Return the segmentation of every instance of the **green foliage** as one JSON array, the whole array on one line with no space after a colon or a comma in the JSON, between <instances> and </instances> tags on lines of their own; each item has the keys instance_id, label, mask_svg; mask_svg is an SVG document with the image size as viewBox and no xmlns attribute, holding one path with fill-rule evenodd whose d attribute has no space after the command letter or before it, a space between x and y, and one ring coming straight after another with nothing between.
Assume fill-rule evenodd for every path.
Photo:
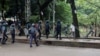
<instances>
[{"instance_id":1,"label":"green foliage","mask_svg":"<svg viewBox=\"0 0 100 56\"><path fill-rule=\"evenodd\" d=\"M65 23L70 23L72 21L71 16L71 10L70 5L65 3L65 1L60 1L56 2L56 11L55 9L56 13L56 20L59 19L63 21Z\"/></svg>"},{"instance_id":2,"label":"green foliage","mask_svg":"<svg viewBox=\"0 0 100 56\"><path fill-rule=\"evenodd\" d=\"M95 22L96 18L98 20L96 22L99 26L100 20L100 0L90 0L92 1L88 0L75 0L75 2L77 9L77 13L79 24L80 25L88 25L92 23L90 22ZM57 19L60 19L65 25L65 23L70 24L72 21L72 16L71 9L69 3L66 3L65 0L56 0L56 7L55 12L56 10L55 14L56 12L55 17L57 22ZM7 14L11 15L15 15L16 9L17 9L16 6L15 0L4 0L6 1L4 5L4 7L6 8L2 9L2 6L1 5L3 0L0 0L0 11L3 10L5 10L10 13ZM39 8L37 4L37 0L31 0L31 15L32 13L31 20L29 21L33 22L37 22L39 19ZM50 19L52 22L52 20L53 14L52 16L53 12L52 13L53 9L53 6L52 8L53 3L51 2L48 7L47 7L43 10L44 14L43 16L45 20ZM18 4L19 4L18 7L19 5L18 9L21 9L23 14L21 15L24 15L24 7L25 3L24 0L17 0L19 1ZM42 5L44 4L46 0L39 0L41 6Z\"/></svg>"},{"instance_id":3,"label":"green foliage","mask_svg":"<svg viewBox=\"0 0 100 56\"><path fill-rule=\"evenodd\" d=\"M80 25L88 25L92 23L90 22L94 22L95 24L95 19L97 19L97 21L100 21L100 19L97 17L100 17L99 14L100 16L100 9L99 11L100 7L99 4L100 6L100 0L90 0L92 1L86 0L76 0L77 12L78 18ZM96 22L97 24L99 23L97 22Z\"/></svg>"},{"instance_id":4,"label":"green foliage","mask_svg":"<svg viewBox=\"0 0 100 56\"><path fill-rule=\"evenodd\" d=\"M39 0L41 6L42 5L45 3L45 0Z\"/></svg>"},{"instance_id":5,"label":"green foliage","mask_svg":"<svg viewBox=\"0 0 100 56\"><path fill-rule=\"evenodd\" d=\"M38 22L39 18L39 15L34 15L30 17L30 21L31 23L35 23Z\"/></svg>"},{"instance_id":6,"label":"green foliage","mask_svg":"<svg viewBox=\"0 0 100 56\"><path fill-rule=\"evenodd\" d=\"M6 12L9 8L10 0L5 0L4 7L5 8L2 8L2 4L3 0L0 0L0 10L5 10Z\"/></svg>"},{"instance_id":7,"label":"green foliage","mask_svg":"<svg viewBox=\"0 0 100 56\"><path fill-rule=\"evenodd\" d=\"M56 0L55 14L55 20L56 22L59 18L63 23L68 23L72 22L71 11L70 5L68 4L66 4L65 0ZM53 20L53 14L52 16L53 12L53 3L50 3L48 7L46 9L45 7L44 14L45 20L49 19L52 20Z\"/></svg>"}]
</instances>

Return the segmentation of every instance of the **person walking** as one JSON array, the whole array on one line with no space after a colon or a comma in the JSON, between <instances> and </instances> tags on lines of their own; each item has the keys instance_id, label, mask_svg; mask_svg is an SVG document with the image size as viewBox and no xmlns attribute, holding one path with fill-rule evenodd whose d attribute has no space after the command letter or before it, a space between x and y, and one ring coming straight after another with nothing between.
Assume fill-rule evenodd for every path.
<instances>
[{"instance_id":1,"label":"person walking","mask_svg":"<svg viewBox=\"0 0 100 56\"><path fill-rule=\"evenodd\" d=\"M87 35L86 36L87 39L90 34L91 34L92 37L94 34L94 26L93 22L90 26L90 29Z\"/></svg>"},{"instance_id":2,"label":"person walking","mask_svg":"<svg viewBox=\"0 0 100 56\"><path fill-rule=\"evenodd\" d=\"M30 38L30 47L32 47L33 40L34 38L34 41L37 47L38 46L39 46L37 39L37 37L38 33L35 27L35 23L34 25L33 23L29 30Z\"/></svg>"},{"instance_id":3,"label":"person walking","mask_svg":"<svg viewBox=\"0 0 100 56\"><path fill-rule=\"evenodd\" d=\"M59 39L61 40L62 39L61 36L61 24L60 20L58 20L56 26L55 30L56 28L56 39L60 38Z\"/></svg>"},{"instance_id":4,"label":"person walking","mask_svg":"<svg viewBox=\"0 0 100 56\"><path fill-rule=\"evenodd\" d=\"M33 25L29 22L27 22L25 28L24 29L24 33L28 40L29 34L29 28Z\"/></svg>"},{"instance_id":5,"label":"person walking","mask_svg":"<svg viewBox=\"0 0 100 56\"><path fill-rule=\"evenodd\" d=\"M26 23L26 28L29 29L31 27L31 23L29 22Z\"/></svg>"},{"instance_id":6,"label":"person walking","mask_svg":"<svg viewBox=\"0 0 100 56\"><path fill-rule=\"evenodd\" d=\"M0 21L0 32L2 32L2 23Z\"/></svg>"},{"instance_id":7,"label":"person walking","mask_svg":"<svg viewBox=\"0 0 100 56\"><path fill-rule=\"evenodd\" d=\"M2 23L0 21L0 44L1 42L3 37L2 34Z\"/></svg>"},{"instance_id":8,"label":"person walking","mask_svg":"<svg viewBox=\"0 0 100 56\"><path fill-rule=\"evenodd\" d=\"M37 27L38 25L37 29L39 34L38 38L39 36L39 40L41 40L41 29L42 31L41 21L39 21Z\"/></svg>"},{"instance_id":9,"label":"person walking","mask_svg":"<svg viewBox=\"0 0 100 56\"><path fill-rule=\"evenodd\" d=\"M12 41L11 43L15 43L15 24L11 24L10 29L10 30Z\"/></svg>"},{"instance_id":10,"label":"person walking","mask_svg":"<svg viewBox=\"0 0 100 56\"><path fill-rule=\"evenodd\" d=\"M28 39L29 33L29 31L27 27L24 28L24 33L27 39Z\"/></svg>"},{"instance_id":11,"label":"person walking","mask_svg":"<svg viewBox=\"0 0 100 56\"><path fill-rule=\"evenodd\" d=\"M7 31L7 22L4 22L2 28L3 39L2 40L2 44L6 44L6 42L8 38L7 33L6 35Z\"/></svg>"},{"instance_id":12,"label":"person walking","mask_svg":"<svg viewBox=\"0 0 100 56\"><path fill-rule=\"evenodd\" d=\"M70 30L72 37L75 37L75 27L73 23L70 25Z\"/></svg>"},{"instance_id":13,"label":"person walking","mask_svg":"<svg viewBox=\"0 0 100 56\"><path fill-rule=\"evenodd\" d=\"M45 24L45 30L46 38L48 39L50 31L50 27L48 19Z\"/></svg>"}]
</instances>

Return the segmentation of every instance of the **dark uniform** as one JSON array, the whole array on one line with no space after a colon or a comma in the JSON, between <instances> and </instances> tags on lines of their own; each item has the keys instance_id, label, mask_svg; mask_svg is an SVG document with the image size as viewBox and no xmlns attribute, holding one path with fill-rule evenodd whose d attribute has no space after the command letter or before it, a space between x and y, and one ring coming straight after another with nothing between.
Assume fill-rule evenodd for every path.
<instances>
[{"instance_id":1,"label":"dark uniform","mask_svg":"<svg viewBox=\"0 0 100 56\"><path fill-rule=\"evenodd\" d=\"M13 24L11 24L10 29L12 39L12 43L15 43L15 25Z\"/></svg>"},{"instance_id":2,"label":"dark uniform","mask_svg":"<svg viewBox=\"0 0 100 56\"><path fill-rule=\"evenodd\" d=\"M2 28L3 39L2 40L2 44L6 44L6 42L8 38L7 33L6 35L7 29L7 24L8 23L4 22Z\"/></svg>"},{"instance_id":3,"label":"dark uniform","mask_svg":"<svg viewBox=\"0 0 100 56\"><path fill-rule=\"evenodd\" d=\"M0 21L0 42L1 44L2 36L2 23Z\"/></svg>"},{"instance_id":4,"label":"dark uniform","mask_svg":"<svg viewBox=\"0 0 100 56\"><path fill-rule=\"evenodd\" d=\"M38 42L36 37L37 31L34 24L30 27L29 31L30 39L30 47L32 47L33 40L34 38L34 41L37 47L38 45L39 47Z\"/></svg>"},{"instance_id":5,"label":"dark uniform","mask_svg":"<svg viewBox=\"0 0 100 56\"><path fill-rule=\"evenodd\" d=\"M31 23L29 22L27 22L26 27L27 30L29 30L30 26L31 28ZM29 35L28 33L27 37L27 39ZM29 32L30 31L28 31L28 32Z\"/></svg>"},{"instance_id":6,"label":"dark uniform","mask_svg":"<svg viewBox=\"0 0 100 56\"><path fill-rule=\"evenodd\" d=\"M2 32L2 24L0 22L0 32Z\"/></svg>"},{"instance_id":7,"label":"dark uniform","mask_svg":"<svg viewBox=\"0 0 100 56\"><path fill-rule=\"evenodd\" d=\"M21 25L22 24L18 23L18 26L19 34L17 35L21 36Z\"/></svg>"},{"instance_id":8,"label":"dark uniform","mask_svg":"<svg viewBox=\"0 0 100 56\"><path fill-rule=\"evenodd\" d=\"M17 22L18 30L20 30L21 26L21 22L19 21Z\"/></svg>"},{"instance_id":9,"label":"dark uniform","mask_svg":"<svg viewBox=\"0 0 100 56\"><path fill-rule=\"evenodd\" d=\"M45 28L46 38L48 38L50 31L49 21L46 21L45 26Z\"/></svg>"},{"instance_id":10,"label":"dark uniform","mask_svg":"<svg viewBox=\"0 0 100 56\"><path fill-rule=\"evenodd\" d=\"M37 28L39 35L39 40L41 40L41 31L42 27L41 26L41 22L39 20L38 26L38 30Z\"/></svg>"},{"instance_id":11,"label":"dark uniform","mask_svg":"<svg viewBox=\"0 0 100 56\"><path fill-rule=\"evenodd\" d=\"M61 36L61 22L59 21L57 21L57 24L55 29L56 31L56 39L60 38L59 39L61 40L62 39ZM59 36L59 37L58 38L58 36Z\"/></svg>"},{"instance_id":12,"label":"dark uniform","mask_svg":"<svg viewBox=\"0 0 100 56\"><path fill-rule=\"evenodd\" d=\"M31 23L29 22L27 22L26 26L28 30L31 26Z\"/></svg>"}]
</instances>

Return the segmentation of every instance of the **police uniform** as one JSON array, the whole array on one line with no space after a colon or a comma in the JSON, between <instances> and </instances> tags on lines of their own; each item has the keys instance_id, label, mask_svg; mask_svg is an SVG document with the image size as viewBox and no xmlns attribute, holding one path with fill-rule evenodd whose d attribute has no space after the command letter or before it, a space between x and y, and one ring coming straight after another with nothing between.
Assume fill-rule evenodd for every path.
<instances>
[{"instance_id":1,"label":"police uniform","mask_svg":"<svg viewBox=\"0 0 100 56\"><path fill-rule=\"evenodd\" d=\"M2 40L2 25L0 21L0 44Z\"/></svg>"},{"instance_id":2,"label":"police uniform","mask_svg":"<svg viewBox=\"0 0 100 56\"><path fill-rule=\"evenodd\" d=\"M0 34L2 31L2 24L0 22Z\"/></svg>"},{"instance_id":3,"label":"police uniform","mask_svg":"<svg viewBox=\"0 0 100 56\"><path fill-rule=\"evenodd\" d=\"M59 21L57 21L56 30L56 39L60 38L59 39L61 40L62 39L61 36L61 22ZM58 37L58 36L59 36L60 37Z\"/></svg>"},{"instance_id":4,"label":"police uniform","mask_svg":"<svg viewBox=\"0 0 100 56\"><path fill-rule=\"evenodd\" d=\"M46 38L48 38L50 32L49 29L50 31L49 21L46 21L45 28Z\"/></svg>"},{"instance_id":5,"label":"police uniform","mask_svg":"<svg viewBox=\"0 0 100 56\"><path fill-rule=\"evenodd\" d=\"M37 35L37 31L34 24L33 23L29 30L30 38L30 47L32 47L33 40L34 38L34 41L37 47L38 45L39 47L38 42L36 36Z\"/></svg>"},{"instance_id":6,"label":"police uniform","mask_svg":"<svg viewBox=\"0 0 100 56\"><path fill-rule=\"evenodd\" d=\"M39 35L39 40L41 40L41 22L39 21L38 26L38 30L37 28Z\"/></svg>"},{"instance_id":7,"label":"police uniform","mask_svg":"<svg viewBox=\"0 0 100 56\"><path fill-rule=\"evenodd\" d=\"M29 29L31 27L31 23L29 22L26 23L26 28Z\"/></svg>"},{"instance_id":8,"label":"police uniform","mask_svg":"<svg viewBox=\"0 0 100 56\"><path fill-rule=\"evenodd\" d=\"M15 43L15 25L13 24L11 24L10 29L12 39L12 43Z\"/></svg>"},{"instance_id":9,"label":"police uniform","mask_svg":"<svg viewBox=\"0 0 100 56\"><path fill-rule=\"evenodd\" d=\"M8 23L4 22L2 27L2 31L3 37L2 44L6 44L6 42L8 38L7 33L6 35L7 29L7 24Z\"/></svg>"},{"instance_id":10,"label":"police uniform","mask_svg":"<svg viewBox=\"0 0 100 56\"><path fill-rule=\"evenodd\" d=\"M26 27L27 31L28 29L27 39L29 36L29 28L31 27L31 23L29 22L27 22Z\"/></svg>"}]
</instances>

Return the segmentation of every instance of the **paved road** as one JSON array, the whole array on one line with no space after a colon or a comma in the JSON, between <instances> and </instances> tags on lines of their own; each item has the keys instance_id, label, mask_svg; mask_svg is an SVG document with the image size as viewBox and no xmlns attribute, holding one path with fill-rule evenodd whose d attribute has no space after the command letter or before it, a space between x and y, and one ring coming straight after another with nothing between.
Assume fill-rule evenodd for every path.
<instances>
[{"instance_id":1,"label":"paved road","mask_svg":"<svg viewBox=\"0 0 100 56\"><path fill-rule=\"evenodd\" d=\"M24 44L18 43L13 44L7 43L7 45L0 45L0 56L100 56L100 49L96 49L86 48L77 48L73 47L75 48L71 47L62 47L58 46L60 47L56 46L48 46L42 45L38 47L37 48L34 44L33 48L30 48L28 44Z\"/></svg>"}]
</instances>

